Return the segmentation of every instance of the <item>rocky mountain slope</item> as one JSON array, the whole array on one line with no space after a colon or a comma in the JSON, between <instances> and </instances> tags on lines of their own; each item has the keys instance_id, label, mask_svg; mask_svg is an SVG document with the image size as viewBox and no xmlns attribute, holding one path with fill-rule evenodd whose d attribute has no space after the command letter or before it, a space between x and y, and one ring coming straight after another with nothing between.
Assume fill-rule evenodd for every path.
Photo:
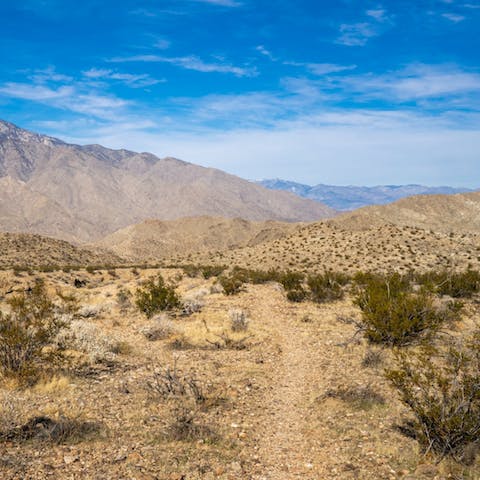
<instances>
[{"instance_id":1,"label":"rocky mountain slope","mask_svg":"<svg viewBox=\"0 0 480 480\"><path fill-rule=\"evenodd\" d=\"M330 217L335 213L332 209L312 200L307 200L286 192L275 192L215 169L201 167L172 158L160 159L151 154L109 149L97 145L81 146L67 144L59 140L23 130L7 122L0 121L0 229L4 231L38 233L77 242L93 241L126 226L151 218L167 220L188 216L209 215L231 218L240 217L250 220L307 221Z\"/></svg>"},{"instance_id":2,"label":"rocky mountain slope","mask_svg":"<svg viewBox=\"0 0 480 480\"><path fill-rule=\"evenodd\" d=\"M337 186L321 184L313 186L277 179L258 181L261 186L274 190L289 191L302 197L307 198L321 202L339 211L347 211L370 205L381 205L393 202L402 198L422 194L453 194L466 192L471 190L444 186L434 187L430 187L419 185L383 185L370 187L358 186Z\"/></svg>"},{"instance_id":3,"label":"rocky mountain slope","mask_svg":"<svg viewBox=\"0 0 480 480\"><path fill-rule=\"evenodd\" d=\"M256 222L240 219L229 219L217 217L192 217L169 221L149 220L119 230L97 242L96 245L112 251L135 262L168 260L178 255L188 255L196 252L213 251L224 251L247 246L253 246L283 237L300 228L301 224L284 223L271 221L261 222Z\"/></svg>"}]
</instances>

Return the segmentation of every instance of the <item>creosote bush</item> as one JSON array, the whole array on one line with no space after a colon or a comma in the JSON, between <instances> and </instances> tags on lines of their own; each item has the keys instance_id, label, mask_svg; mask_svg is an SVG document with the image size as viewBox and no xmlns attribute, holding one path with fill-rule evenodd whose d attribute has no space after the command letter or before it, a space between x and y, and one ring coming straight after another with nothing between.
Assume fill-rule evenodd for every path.
<instances>
[{"instance_id":1,"label":"creosote bush","mask_svg":"<svg viewBox=\"0 0 480 480\"><path fill-rule=\"evenodd\" d=\"M157 278L148 280L143 286L136 291L136 304L139 310L145 314L147 318L151 318L155 314L162 311L174 309L180 307L181 303L180 299L176 293L174 286L166 284L162 276L159 274Z\"/></svg>"},{"instance_id":2,"label":"creosote bush","mask_svg":"<svg viewBox=\"0 0 480 480\"><path fill-rule=\"evenodd\" d=\"M332 272L326 272L323 274L313 275L308 278L307 283L311 293L310 294L311 298L314 302L321 303L336 300L343 298L344 294L342 287L344 285L348 282L348 278L340 274L336 274Z\"/></svg>"},{"instance_id":3,"label":"creosote bush","mask_svg":"<svg viewBox=\"0 0 480 480\"><path fill-rule=\"evenodd\" d=\"M53 342L60 329L66 326L60 316L56 315L55 306L47 294L43 281L37 281L30 291L14 297L7 301L10 307L10 314L0 314L0 367L4 375L25 380L30 379L36 372L42 362L51 361L60 356L60 352L53 348L47 349Z\"/></svg>"},{"instance_id":4,"label":"creosote bush","mask_svg":"<svg viewBox=\"0 0 480 480\"><path fill-rule=\"evenodd\" d=\"M474 270L470 268L463 272L453 272L445 270L436 272L430 272L415 277L419 284L425 285L430 290L441 295L447 295L454 298L470 298L475 294L480 292L480 272Z\"/></svg>"},{"instance_id":5,"label":"creosote bush","mask_svg":"<svg viewBox=\"0 0 480 480\"><path fill-rule=\"evenodd\" d=\"M361 328L369 342L397 346L404 346L432 336L440 329L445 322L457 319L461 308L460 304L451 302L443 306L436 306L432 295L425 290L413 291L409 281L398 274L386 276L376 275L365 276L354 300L355 304L362 310Z\"/></svg>"},{"instance_id":6,"label":"creosote bush","mask_svg":"<svg viewBox=\"0 0 480 480\"><path fill-rule=\"evenodd\" d=\"M443 352L430 346L424 346L416 353L401 351L397 352L395 367L386 371L386 376L399 393L402 401L410 410L414 417L414 421L401 428L405 433L417 439L425 452L431 451L443 457L450 456L457 461L467 464L473 463L477 454L480 443L480 333L478 330L473 336L462 344L457 342Z\"/></svg>"}]
</instances>

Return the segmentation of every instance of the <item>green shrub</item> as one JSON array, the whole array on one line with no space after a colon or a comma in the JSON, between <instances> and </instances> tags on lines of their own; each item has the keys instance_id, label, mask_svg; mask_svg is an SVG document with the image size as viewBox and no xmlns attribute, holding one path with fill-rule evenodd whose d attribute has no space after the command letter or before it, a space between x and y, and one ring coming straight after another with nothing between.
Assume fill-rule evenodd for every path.
<instances>
[{"instance_id":1,"label":"green shrub","mask_svg":"<svg viewBox=\"0 0 480 480\"><path fill-rule=\"evenodd\" d=\"M303 288L303 283L305 276L302 272L296 272L286 271L288 272L283 272L279 274L278 280L283 286L287 290L297 290Z\"/></svg>"},{"instance_id":2,"label":"green shrub","mask_svg":"<svg viewBox=\"0 0 480 480\"><path fill-rule=\"evenodd\" d=\"M475 459L480 441L480 333L476 332L466 343L453 345L445 353L430 347L423 347L416 353L397 352L396 367L386 371L386 376L398 391L402 402L410 409L415 419L402 427L404 432L417 439L424 451L431 451L443 457L448 455L461 462L471 464Z\"/></svg>"},{"instance_id":3,"label":"green shrub","mask_svg":"<svg viewBox=\"0 0 480 480\"><path fill-rule=\"evenodd\" d=\"M288 290L286 294L286 297L289 301L297 303L301 303L303 301L307 298L307 292L304 288L300 286L299 288Z\"/></svg>"},{"instance_id":4,"label":"green shrub","mask_svg":"<svg viewBox=\"0 0 480 480\"><path fill-rule=\"evenodd\" d=\"M163 277L159 274L156 280L152 279L148 280L143 286L136 291L136 306L149 318L161 311L170 310L179 307L181 303L180 299L176 293L174 286L165 284Z\"/></svg>"},{"instance_id":5,"label":"green shrub","mask_svg":"<svg viewBox=\"0 0 480 480\"><path fill-rule=\"evenodd\" d=\"M470 268L463 272L451 272L446 270L438 272L431 272L417 276L416 280L430 290L441 295L447 295L456 298L470 298L475 294L480 292L480 272L473 270Z\"/></svg>"},{"instance_id":6,"label":"green shrub","mask_svg":"<svg viewBox=\"0 0 480 480\"><path fill-rule=\"evenodd\" d=\"M388 276L372 276L364 279L364 283L357 293L354 302L362 310L361 324L366 338L373 343L401 346L410 344L420 339L433 335L446 321L457 318L460 307L458 303L450 303L441 308L434 305L433 297L426 291L414 292L408 281L398 274Z\"/></svg>"},{"instance_id":7,"label":"green shrub","mask_svg":"<svg viewBox=\"0 0 480 480\"><path fill-rule=\"evenodd\" d=\"M225 276L227 275L223 275L218 278L218 281L223 288L225 294L229 296L234 295L238 293L243 290L244 282L243 280L233 275Z\"/></svg>"},{"instance_id":8,"label":"green shrub","mask_svg":"<svg viewBox=\"0 0 480 480\"><path fill-rule=\"evenodd\" d=\"M199 267L203 277L207 279L214 277L217 277L223 273L226 269L226 267L222 265L206 265Z\"/></svg>"},{"instance_id":9,"label":"green shrub","mask_svg":"<svg viewBox=\"0 0 480 480\"><path fill-rule=\"evenodd\" d=\"M37 281L34 287L29 292L13 297L7 302L10 306L11 312L7 315L0 313L0 365L2 372L5 376L15 377L27 381L34 375L42 362L53 359L60 354L52 348L48 351L47 347L51 346L55 337L65 324L55 313L55 306L48 296L42 281Z\"/></svg>"},{"instance_id":10,"label":"green shrub","mask_svg":"<svg viewBox=\"0 0 480 480\"><path fill-rule=\"evenodd\" d=\"M331 272L326 272L323 274L313 275L308 277L307 283L311 293L311 298L314 302L321 303L341 299L344 295L341 282L343 283L344 279L339 275L334 274Z\"/></svg>"}]
</instances>

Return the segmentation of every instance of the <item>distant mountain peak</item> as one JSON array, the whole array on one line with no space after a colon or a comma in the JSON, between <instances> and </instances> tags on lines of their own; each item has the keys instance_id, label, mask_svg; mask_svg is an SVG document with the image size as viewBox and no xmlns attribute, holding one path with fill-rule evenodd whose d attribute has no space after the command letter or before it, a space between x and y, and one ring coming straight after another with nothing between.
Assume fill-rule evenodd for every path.
<instances>
[{"instance_id":1,"label":"distant mountain peak","mask_svg":"<svg viewBox=\"0 0 480 480\"><path fill-rule=\"evenodd\" d=\"M11 141L27 143L31 142L40 143L46 145L58 145L65 144L61 140L51 137L32 132L28 130L23 129L9 122L0 119L0 138L2 141L11 140Z\"/></svg>"}]
</instances>

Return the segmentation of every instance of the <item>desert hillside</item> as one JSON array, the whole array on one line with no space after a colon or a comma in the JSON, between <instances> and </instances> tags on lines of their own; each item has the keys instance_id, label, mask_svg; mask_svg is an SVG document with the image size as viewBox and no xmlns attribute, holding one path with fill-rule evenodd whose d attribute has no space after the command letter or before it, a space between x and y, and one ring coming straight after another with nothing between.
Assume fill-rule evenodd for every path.
<instances>
[{"instance_id":1,"label":"desert hillside","mask_svg":"<svg viewBox=\"0 0 480 480\"><path fill-rule=\"evenodd\" d=\"M332 216L336 212L325 205L285 192L272 191L219 170L205 168L172 158L160 159L151 154L109 149L97 145L81 146L68 144L56 139L25 131L9 123L0 121L0 229L4 231L36 233L78 242L84 242L97 240L121 228L151 218L166 220L189 216L209 215L252 220L311 221Z\"/></svg>"},{"instance_id":2,"label":"desert hillside","mask_svg":"<svg viewBox=\"0 0 480 480\"><path fill-rule=\"evenodd\" d=\"M124 228L100 240L96 245L112 251L120 256L141 262L148 261L153 262L168 261L173 257L208 251L225 251L247 246L254 246L269 241L281 238L301 227L301 224L283 223L271 221L261 222L254 222L237 218L231 219L216 217L190 217L170 221L148 220L144 222Z\"/></svg>"},{"instance_id":3,"label":"desert hillside","mask_svg":"<svg viewBox=\"0 0 480 480\"><path fill-rule=\"evenodd\" d=\"M364 230L372 227L390 224L400 226L409 226L446 233L454 232L471 233L480 233L480 192L470 192L461 194L447 195L419 195L405 198L391 204L382 206L369 206L340 216L332 220L332 224L348 230Z\"/></svg>"},{"instance_id":4,"label":"desert hillside","mask_svg":"<svg viewBox=\"0 0 480 480\"><path fill-rule=\"evenodd\" d=\"M462 268L472 265L476 268L480 267L480 235L475 234L434 232L418 228L392 225L382 225L377 227L357 229L347 229L332 223L319 222L310 224L284 237L262 244L222 253L203 253L194 258L200 263L221 263L227 265L238 265L250 268L268 268L302 270L313 272L321 272L326 269L353 273L360 270L367 271L383 271L396 270L402 272L410 270L425 270L449 267ZM176 259L182 263L190 260L180 256Z\"/></svg>"},{"instance_id":5,"label":"desert hillside","mask_svg":"<svg viewBox=\"0 0 480 480\"><path fill-rule=\"evenodd\" d=\"M0 233L0 269L16 267L17 268L30 268L64 266L111 265L121 265L124 261L116 255L105 250L81 248L75 246L67 242L33 234Z\"/></svg>"}]
</instances>

